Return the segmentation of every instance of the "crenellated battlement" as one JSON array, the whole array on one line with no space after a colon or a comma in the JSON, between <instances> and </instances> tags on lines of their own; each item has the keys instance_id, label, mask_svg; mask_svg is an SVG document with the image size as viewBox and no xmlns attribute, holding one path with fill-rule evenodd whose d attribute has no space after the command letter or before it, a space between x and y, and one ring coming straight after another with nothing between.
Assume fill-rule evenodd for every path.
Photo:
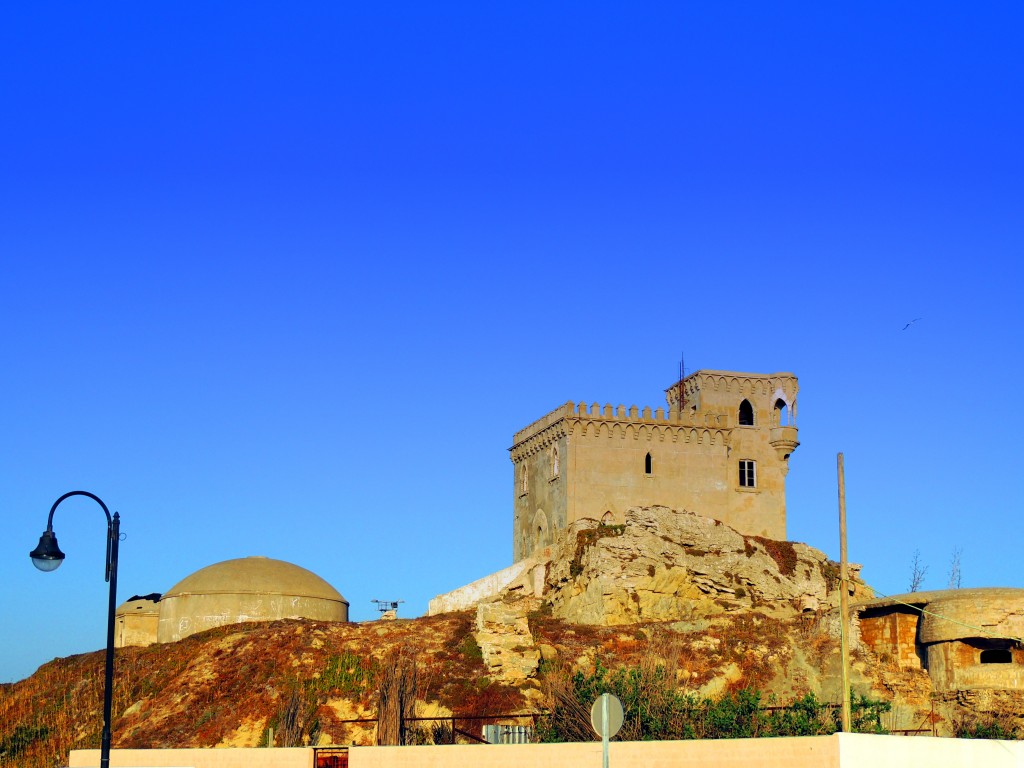
<instances>
[{"instance_id":1,"label":"crenellated battlement","mask_svg":"<svg viewBox=\"0 0 1024 768\"><path fill-rule=\"evenodd\" d=\"M531 436L535 435L571 414L574 408L574 404L570 401L558 407L535 421L526 427L516 432L513 439L513 448Z\"/></svg>"},{"instance_id":2,"label":"crenellated battlement","mask_svg":"<svg viewBox=\"0 0 1024 768\"><path fill-rule=\"evenodd\" d=\"M628 422L638 424L659 424L678 423L675 412L667 413L662 406L652 411L651 407L646 406L641 409L635 405L631 406L593 403L589 405L584 402L576 403L568 401L523 429L515 433L513 447L542 432L564 419L613 422ZM691 422L693 415L688 415Z\"/></svg>"},{"instance_id":3,"label":"crenellated battlement","mask_svg":"<svg viewBox=\"0 0 1024 768\"><path fill-rule=\"evenodd\" d=\"M730 426L726 414L702 412L678 412L661 407L657 408L607 404L568 401L515 434L513 445L510 449L514 460L520 455L533 453L546 447L566 433L587 434L592 431L596 434L643 434L651 428L660 428L659 432L672 435L675 440L681 433L700 441L710 433L713 442L726 439L719 434ZM605 424L605 430L595 428ZM531 444L529 449L525 449L526 442Z\"/></svg>"},{"instance_id":4,"label":"crenellated battlement","mask_svg":"<svg viewBox=\"0 0 1024 768\"><path fill-rule=\"evenodd\" d=\"M711 393L749 397L761 397L778 396L791 406L795 403L798 391L798 381L794 374L787 372L768 374L745 373L702 369L694 372L666 389L666 398L672 408L677 407L680 383L683 388L685 399L692 402L702 393Z\"/></svg>"}]
</instances>

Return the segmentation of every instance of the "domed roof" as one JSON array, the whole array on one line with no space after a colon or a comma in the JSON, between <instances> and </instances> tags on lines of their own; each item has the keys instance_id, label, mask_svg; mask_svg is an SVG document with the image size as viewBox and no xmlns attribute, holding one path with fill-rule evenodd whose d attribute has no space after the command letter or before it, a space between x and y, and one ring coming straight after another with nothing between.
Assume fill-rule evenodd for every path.
<instances>
[{"instance_id":1,"label":"domed roof","mask_svg":"<svg viewBox=\"0 0 1024 768\"><path fill-rule=\"evenodd\" d=\"M224 561L203 568L184 578L163 595L163 600L184 595L239 594L282 595L316 598L347 603L344 597L326 581L312 572L294 564L270 558L255 556Z\"/></svg>"}]
</instances>

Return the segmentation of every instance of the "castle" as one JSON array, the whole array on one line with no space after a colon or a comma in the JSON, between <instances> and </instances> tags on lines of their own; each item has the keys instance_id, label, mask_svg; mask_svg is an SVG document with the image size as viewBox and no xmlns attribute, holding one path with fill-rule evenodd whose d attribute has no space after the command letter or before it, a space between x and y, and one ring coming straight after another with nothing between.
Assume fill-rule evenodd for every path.
<instances>
[{"instance_id":1,"label":"castle","mask_svg":"<svg viewBox=\"0 0 1024 768\"><path fill-rule=\"evenodd\" d=\"M742 533L786 540L785 481L790 453L798 446L796 421L798 381L791 373L758 374L700 370L680 380L666 390L668 410L643 408L568 402L515 434L510 453L514 468L513 558L515 563L552 543L558 533L579 518L593 518L609 524L621 523L628 507L661 505L719 520Z\"/></svg>"}]
</instances>

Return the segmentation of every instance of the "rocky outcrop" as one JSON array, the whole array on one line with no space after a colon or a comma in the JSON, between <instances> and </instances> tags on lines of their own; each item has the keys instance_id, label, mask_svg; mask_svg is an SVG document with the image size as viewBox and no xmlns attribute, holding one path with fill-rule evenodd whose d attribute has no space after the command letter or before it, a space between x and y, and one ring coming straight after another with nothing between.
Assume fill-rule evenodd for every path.
<instances>
[{"instance_id":1,"label":"rocky outcrop","mask_svg":"<svg viewBox=\"0 0 1024 768\"><path fill-rule=\"evenodd\" d=\"M512 683L521 682L535 674L541 657L540 651L535 646L523 605L509 605L502 602L492 602L478 605L474 636L480 649L490 676Z\"/></svg>"},{"instance_id":2,"label":"rocky outcrop","mask_svg":"<svg viewBox=\"0 0 1024 768\"><path fill-rule=\"evenodd\" d=\"M454 595L461 608L470 597L477 605L498 601L507 603L523 598L549 605L551 614L572 623L608 626L652 621L689 620L740 610L755 610L778 617L815 612L838 604L839 568L821 552L804 544L743 535L719 521L664 507L636 507L626 511L624 525L605 525L586 519L573 523L554 543L514 572L507 568L503 579L484 590L485 580L432 601L441 613ZM860 567L852 566L854 579Z\"/></svg>"},{"instance_id":3,"label":"rocky outcrop","mask_svg":"<svg viewBox=\"0 0 1024 768\"><path fill-rule=\"evenodd\" d=\"M551 604L554 615L574 623L610 625L696 618L738 609L754 609L779 616L815 610L837 600L838 567L821 552L804 544L746 536L717 521L660 506L627 510L624 525L604 526L589 520L576 521L556 545L548 568L544 599Z\"/></svg>"}]
</instances>

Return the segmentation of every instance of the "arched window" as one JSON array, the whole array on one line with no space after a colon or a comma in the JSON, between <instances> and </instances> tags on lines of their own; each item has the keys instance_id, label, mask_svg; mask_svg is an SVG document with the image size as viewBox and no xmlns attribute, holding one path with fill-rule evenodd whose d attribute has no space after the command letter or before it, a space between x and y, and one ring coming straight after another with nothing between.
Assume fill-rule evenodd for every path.
<instances>
[{"instance_id":1,"label":"arched window","mask_svg":"<svg viewBox=\"0 0 1024 768\"><path fill-rule=\"evenodd\" d=\"M553 478L559 476L559 455L557 446L553 446L551 456L551 477Z\"/></svg>"},{"instance_id":2,"label":"arched window","mask_svg":"<svg viewBox=\"0 0 1024 768\"><path fill-rule=\"evenodd\" d=\"M775 401L774 408L774 423L778 426L785 426L789 425L789 410L787 404L783 399L780 398Z\"/></svg>"},{"instance_id":3,"label":"arched window","mask_svg":"<svg viewBox=\"0 0 1024 768\"><path fill-rule=\"evenodd\" d=\"M528 473L527 466L524 462L521 468L520 495L526 495L528 492Z\"/></svg>"},{"instance_id":4,"label":"arched window","mask_svg":"<svg viewBox=\"0 0 1024 768\"><path fill-rule=\"evenodd\" d=\"M739 404L738 421L739 425L744 426L754 426L754 410L749 400L745 399Z\"/></svg>"},{"instance_id":5,"label":"arched window","mask_svg":"<svg viewBox=\"0 0 1024 768\"><path fill-rule=\"evenodd\" d=\"M980 664L1008 664L1012 663L1012 654L1010 650L1006 649L988 649L980 651Z\"/></svg>"},{"instance_id":6,"label":"arched window","mask_svg":"<svg viewBox=\"0 0 1024 768\"><path fill-rule=\"evenodd\" d=\"M645 474L650 475L653 473L653 464L652 457L650 452L647 452L645 459Z\"/></svg>"},{"instance_id":7,"label":"arched window","mask_svg":"<svg viewBox=\"0 0 1024 768\"><path fill-rule=\"evenodd\" d=\"M608 526L613 524L614 520L612 512L609 510L603 514L601 521L601 525Z\"/></svg>"},{"instance_id":8,"label":"arched window","mask_svg":"<svg viewBox=\"0 0 1024 768\"><path fill-rule=\"evenodd\" d=\"M533 549L536 550L547 545L548 538L548 524L546 516L543 509L538 509L535 513L533 523Z\"/></svg>"}]
</instances>

